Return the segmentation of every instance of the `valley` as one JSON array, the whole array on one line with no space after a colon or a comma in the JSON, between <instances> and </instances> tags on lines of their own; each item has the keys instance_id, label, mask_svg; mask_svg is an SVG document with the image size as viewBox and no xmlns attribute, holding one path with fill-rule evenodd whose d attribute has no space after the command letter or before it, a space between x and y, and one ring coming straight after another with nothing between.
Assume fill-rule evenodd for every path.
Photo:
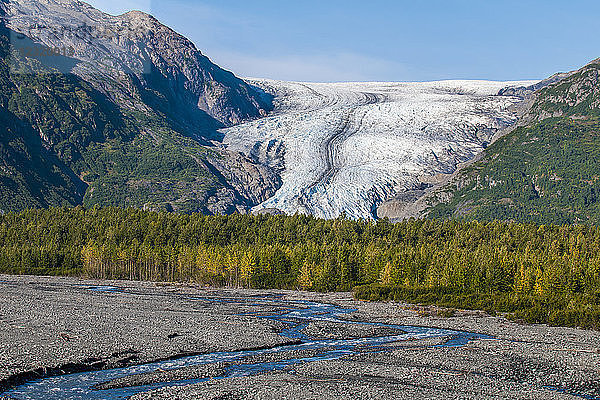
<instances>
[{"instance_id":1,"label":"valley","mask_svg":"<svg viewBox=\"0 0 600 400\"><path fill-rule=\"evenodd\" d=\"M132 10L130 1L101 10L81 0L0 0L0 400L273 400L372 399L509 400L600 399L600 58L583 65L581 32L593 23L593 4L582 8L592 22L569 28L569 11L553 21L546 3L524 13L507 6L503 19L484 1L456 16L462 5L427 7L418 2L361 10L362 2L345 2L343 10L326 2L277 2L260 6L246 2L148 2L145 12ZM302 4L305 10L284 11ZM416 29L400 33L414 22Z\"/></svg>"},{"instance_id":2,"label":"valley","mask_svg":"<svg viewBox=\"0 0 600 400\"><path fill-rule=\"evenodd\" d=\"M264 80L247 80L250 84L259 87L274 96L275 110L267 117L221 130L224 136L223 143L228 150L240 152L260 164L279 168L283 184L272 197L253 208L254 213L263 210L293 214L299 212L323 218L335 218L342 214L355 218L398 217L393 213L378 213L379 206L400 193L419 192L435 183L443 175L453 174L459 164L469 160L482 152L496 134L515 123L518 117L518 105L524 101L522 97L498 94L505 89L532 86L535 82L448 81L421 83L344 83L332 84L283 82Z\"/></svg>"},{"instance_id":3,"label":"valley","mask_svg":"<svg viewBox=\"0 0 600 400\"><path fill-rule=\"evenodd\" d=\"M320 218L387 219L395 221L413 217L500 219L554 223L597 221L599 216L594 148L598 99L598 60L570 73L559 73L540 81L505 81L456 80L424 82L358 82L320 83L241 78L213 63L192 41L139 10L112 16L76 0L12 0L1 5L0 48L0 129L0 213L58 206L125 207L190 214L227 215L236 213L305 214ZM566 155L556 141L572 141L573 152Z\"/></svg>"}]
</instances>

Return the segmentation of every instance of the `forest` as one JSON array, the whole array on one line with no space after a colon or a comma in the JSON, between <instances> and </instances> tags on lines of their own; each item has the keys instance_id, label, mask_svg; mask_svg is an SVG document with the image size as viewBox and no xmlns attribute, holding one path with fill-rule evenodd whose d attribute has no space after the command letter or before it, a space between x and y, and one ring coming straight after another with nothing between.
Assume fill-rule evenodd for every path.
<instances>
[{"instance_id":1,"label":"forest","mask_svg":"<svg viewBox=\"0 0 600 400\"><path fill-rule=\"evenodd\" d=\"M79 208L55 208L8 213L0 217L0 274L64 275L90 278L186 282L204 285L249 288L275 288L320 291L353 291L356 298L372 301L393 300L502 313L517 320L600 329L600 228L586 225L538 225L533 223L460 221L456 220L411 220L399 222L338 219L324 220L305 215L285 216L256 215L206 216L199 214L180 214L111 207Z\"/></svg>"},{"instance_id":2,"label":"forest","mask_svg":"<svg viewBox=\"0 0 600 400\"><path fill-rule=\"evenodd\" d=\"M526 127L521 127L501 138L487 148L482 159L461 171L461 176L448 189L451 200L435 205L427 216L434 218L457 218L461 219L530 221L540 224L600 223L600 146L600 119L591 117L586 119L550 118Z\"/></svg>"}]
</instances>

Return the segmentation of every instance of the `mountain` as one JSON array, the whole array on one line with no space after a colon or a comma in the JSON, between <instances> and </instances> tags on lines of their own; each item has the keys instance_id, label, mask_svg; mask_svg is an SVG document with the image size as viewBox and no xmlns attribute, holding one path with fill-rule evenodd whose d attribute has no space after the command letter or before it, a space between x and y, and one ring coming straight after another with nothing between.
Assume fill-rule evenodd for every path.
<instances>
[{"instance_id":1,"label":"mountain","mask_svg":"<svg viewBox=\"0 0 600 400\"><path fill-rule=\"evenodd\" d=\"M30 207L111 205L182 212L223 213L305 213L325 218L347 217L373 219L427 215L435 218L513 219L552 222L596 221L598 192L597 150L598 106L598 60L573 73L559 74L539 82L450 81L413 83L301 83L257 79L245 81L209 61L190 41L147 14L136 11L117 16L108 15L78 0L12 0L0 3L0 213Z\"/></svg>"},{"instance_id":2,"label":"mountain","mask_svg":"<svg viewBox=\"0 0 600 400\"><path fill-rule=\"evenodd\" d=\"M459 166L479 155L497 134L515 124L534 82L451 81L418 83L307 83L255 80L251 84L260 87L274 96L275 110L266 118L247 122L222 130L224 145L281 174L283 184L272 197L255 207L253 211L293 214L299 212L326 218L334 218L343 214L349 217L371 219L397 216L407 204L411 204L444 176L452 174Z\"/></svg>"},{"instance_id":3,"label":"mountain","mask_svg":"<svg viewBox=\"0 0 600 400\"><path fill-rule=\"evenodd\" d=\"M271 96L210 62L191 42L143 12L132 12L118 17L105 14L82 2L74 0L13 0L0 3L2 22L0 28L0 119L0 211L59 205L113 205L211 213L243 212L271 196L281 183L276 173L240 154L230 152L215 144L220 138L218 129L266 115L272 108Z\"/></svg>"},{"instance_id":4,"label":"mountain","mask_svg":"<svg viewBox=\"0 0 600 400\"><path fill-rule=\"evenodd\" d=\"M456 218L486 220L495 219L530 221L541 223L600 223L600 84L599 80L600 58L578 70L560 77L558 81L535 92L528 110L518 123L519 127L489 146L479 160L461 171L444 187L428 198L429 207L424 214L436 218Z\"/></svg>"}]
</instances>

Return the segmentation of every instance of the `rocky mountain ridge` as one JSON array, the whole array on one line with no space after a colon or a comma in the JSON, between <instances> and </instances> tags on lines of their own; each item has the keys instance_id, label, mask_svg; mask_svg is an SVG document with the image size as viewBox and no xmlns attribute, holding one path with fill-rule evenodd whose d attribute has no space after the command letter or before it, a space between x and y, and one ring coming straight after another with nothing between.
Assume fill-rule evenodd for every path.
<instances>
[{"instance_id":1,"label":"rocky mountain ridge","mask_svg":"<svg viewBox=\"0 0 600 400\"><path fill-rule=\"evenodd\" d=\"M1 108L7 119L14 122L3 126L0 159L3 195L0 199L0 209L9 210L57 205L116 205L189 212L220 213L243 212L269 197L279 185L279 177L272 171L239 154L229 152L212 144L220 136L216 129L266 114L272 106L270 96L215 65L198 51L191 42L142 12L132 12L118 17L105 14L82 2L74 0L11 0L0 5L2 15Z\"/></svg>"},{"instance_id":2,"label":"rocky mountain ridge","mask_svg":"<svg viewBox=\"0 0 600 400\"><path fill-rule=\"evenodd\" d=\"M93 84L95 88L125 107L137 108L141 106L149 92L156 89L164 98L156 98L152 100L163 100L161 106L171 103L183 108L191 115L181 114L191 120L195 111L201 110L226 126L238 123L243 120L264 116L271 107L268 97L248 85L242 80L217 66L201 53L191 41L162 24L152 16L139 11L134 11L118 16L106 14L78 0L9 0L5 7L7 27L46 47L56 49L69 49L70 57L77 60L68 72L72 72ZM19 47L19 40L13 37L12 44Z\"/></svg>"}]
</instances>

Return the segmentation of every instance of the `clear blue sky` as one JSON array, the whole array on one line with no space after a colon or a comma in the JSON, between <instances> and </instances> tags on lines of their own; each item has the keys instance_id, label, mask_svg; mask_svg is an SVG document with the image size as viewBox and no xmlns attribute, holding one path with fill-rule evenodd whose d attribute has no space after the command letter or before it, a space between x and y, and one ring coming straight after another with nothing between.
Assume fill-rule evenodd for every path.
<instances>
[{"instance_id":1,"label":"clear blue sky","mask_svg":"<svg viewBox=\"0 0 600 400\"><path fill-rule=\"evenodd\" d=\"M192 40L202 52L215 62L241 76L293 80L318 81L374 80L381 81L413 81L447 79L490 79L495 80L540 79L557 72L575 69L600 56L600 0L574 0L374 0L368 1L332 0L88 0L92 4L105 11L116 14L132 9L142 9Z\"/></svg>"}]
</instances>

